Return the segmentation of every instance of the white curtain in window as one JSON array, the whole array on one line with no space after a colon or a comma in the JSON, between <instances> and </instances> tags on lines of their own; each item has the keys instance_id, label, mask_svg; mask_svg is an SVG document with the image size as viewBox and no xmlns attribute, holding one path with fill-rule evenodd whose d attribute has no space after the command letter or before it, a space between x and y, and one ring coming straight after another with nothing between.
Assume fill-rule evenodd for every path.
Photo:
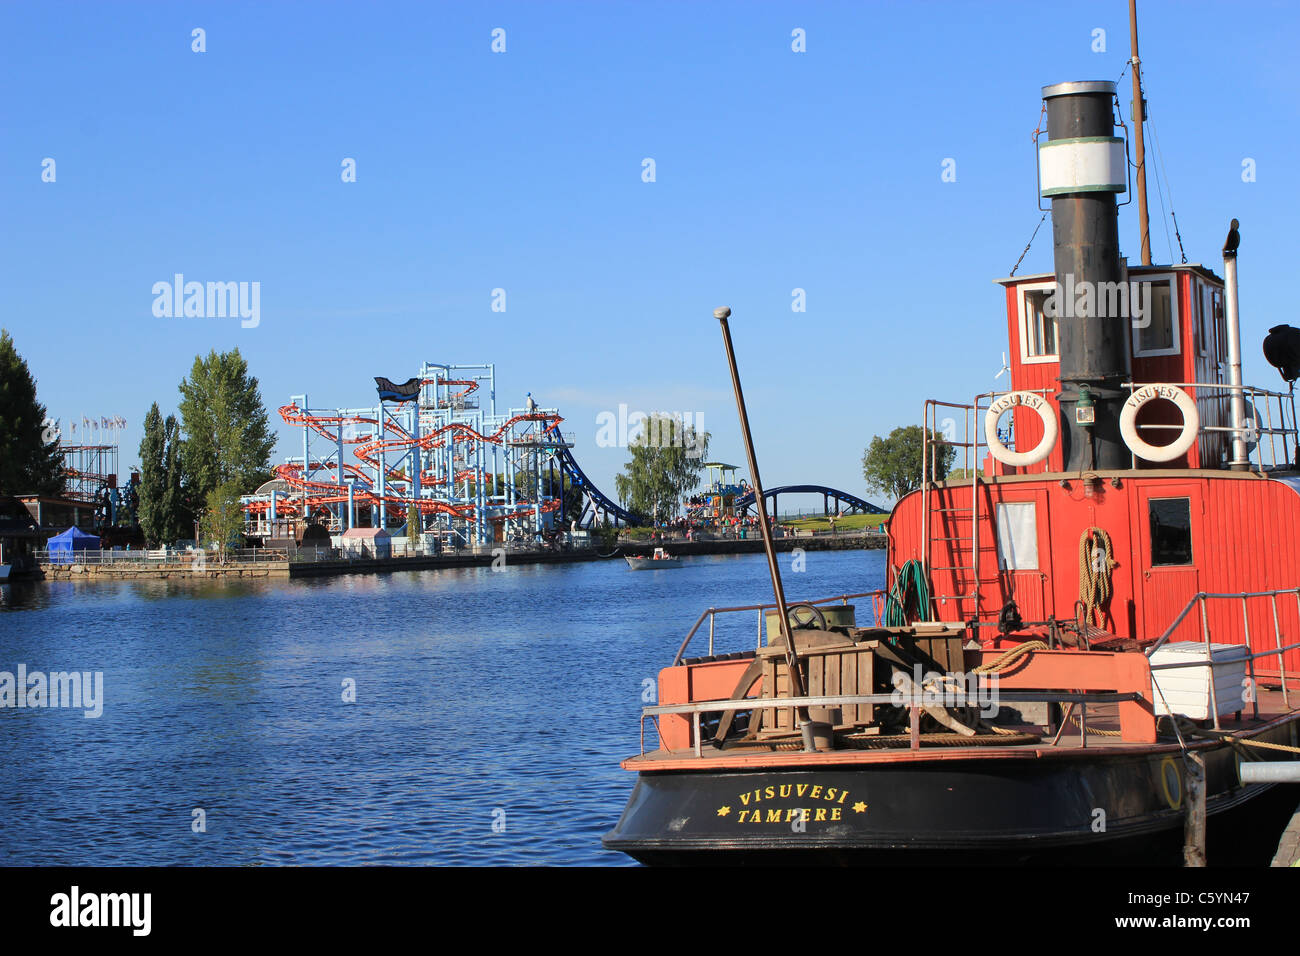
<instances>
[{"instance_id":1,"label":"white curtain in window","mask_svg":"<svg viewBox=\"0 0 1300 956\"><path fill-rule=\"evenodd\" d=\"M1038 570L1038 558L1036 518L1036 506L1034 502L1017 502L1013 503L1002 503L997 506L997 538L1000 570Z\"/></svg>"}]
</instances>

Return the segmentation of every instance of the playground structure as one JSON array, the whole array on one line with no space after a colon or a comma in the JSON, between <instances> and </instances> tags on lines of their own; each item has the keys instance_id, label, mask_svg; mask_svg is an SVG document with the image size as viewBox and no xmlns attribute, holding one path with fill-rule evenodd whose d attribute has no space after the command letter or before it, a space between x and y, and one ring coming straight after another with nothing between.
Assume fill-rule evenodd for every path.
<instances>
[{"instance_id":1,"label":"playground structure","mask_svg":"<svg viewBox=\"0 0 1300 956\"><path fill-rule=\"evenodd\" d=\"M703 466L709 469L709 482L704 489L688 497L685 503L685 511L687 519L696 522L711 522L737 515L736 504L739 499L752 490L746 479L736 479L737 466L720 462L705 462Z\"/></svg>"},{"instance_id":2,"label":"playground structure","mask_svg":"<svg viewBox=\"0 0 1300 956\"><path fill-rule=\"evenodd\" d=\"M581 518L585 523L606 516L627 522L635 518L601 494L582 473L558 427L563 420L556 409L539 407L529 394L523 407L497 412L494 365L439 365L425 362L417 376L400 385L377 377L378 403L371 407L322 409L310 406L306 394L294 396L278 411L285 422L302 428L302 452L275 468L276 479L244 499L247 534L267 538L298 537L308 523L320 523L335 535L357 527L359 512L370 511L362 526L404 529L413 509L421 532L454 547L530 541L569 519L563 494L565 483L581 489L586 500Z\"/></svg>"}]
</instances>

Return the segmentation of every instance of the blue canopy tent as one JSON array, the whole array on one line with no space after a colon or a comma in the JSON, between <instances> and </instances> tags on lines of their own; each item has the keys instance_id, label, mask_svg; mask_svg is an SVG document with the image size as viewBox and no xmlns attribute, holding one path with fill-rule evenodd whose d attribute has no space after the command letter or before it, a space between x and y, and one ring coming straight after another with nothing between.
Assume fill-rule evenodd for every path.
<instances>
[{"instance_id":1,"label":"blue canopy tent","mask_svg":"<svg viewBox=\"0 0 1300 956\"><path fill-rule=\"evenodd\" d=\"M75 527L70 527L68 530L50 538L47 543L50 564L74 564L74 551L100 550L100 537L86 533Z\"/></svg>"}]
</instances>

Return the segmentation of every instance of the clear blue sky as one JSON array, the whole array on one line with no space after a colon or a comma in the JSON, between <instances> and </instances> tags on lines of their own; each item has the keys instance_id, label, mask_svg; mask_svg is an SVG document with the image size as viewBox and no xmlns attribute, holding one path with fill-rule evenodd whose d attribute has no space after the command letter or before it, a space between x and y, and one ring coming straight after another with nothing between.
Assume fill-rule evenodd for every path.
<instances>
[{"instance_id":1,"label":"clear blue sky","mask_svg":"<svg viewBox=\"0 0 1300 956\"><path fill-rule=\"evenodd\" d=\"M0 3L0 319L37 376L40 398L56 417L125 416L123 467L134 460L149 403L172 412L195 353L240 347L283 436L275 460L300 446L272 409L305 390L315 406L372 404L374 374L404 380L425 361L497 363L500 401L517 404L527 390L565 415L578 459L608 492L627 452L595 447L596 415L619 406L702 413L717 458L743 461L714 307L728 304L766 485L816 481L861 493L860 455L872 435L918 421L927 396L964 400L991 387L1006 346L1002 296L989 280L1008 274L1037 222L1032 141L1042 84L1119 77L1128 53L1126 2L701 3ZM1283 3L1144 2L1139 11L1147 93L1188 258L1220 269L1219 251L1230 217L1241 219L1241 300L1248 380L1280 388L1258 345L1270 324L1297 321L1293 301L1300 118L1300 8ZM261 326L243 330L236 319L154 318L152 284L179 271L189 279L261 282ZM1050 225L1045 225L1020 271L1051 271ZM1154 178L1150 190L1155 260L1170 260ZM1120 223L1125 255L1137 261L1136 215L1126 206ZM340 182L343 158L357 160L357 183ZM491 30L506 30L507 53L491 52ZM207 53L191 52L192 28L205 29ZM507 290L507 312L491 312L491 291ZM57 182L41 182L43 158L56 159ZM791 312L793 288L806 289L807 312ZM1257 182L1241 182L1244 157L1257 161ZM806 30L807 53L791 52L793 29ZM941 163L955 158L957 182L941 182ZM1106 29L1107 52L1092 52L1094 28ZM655 159L657 182L641 181L645 157Z\"/></svg>"}]
</instances>

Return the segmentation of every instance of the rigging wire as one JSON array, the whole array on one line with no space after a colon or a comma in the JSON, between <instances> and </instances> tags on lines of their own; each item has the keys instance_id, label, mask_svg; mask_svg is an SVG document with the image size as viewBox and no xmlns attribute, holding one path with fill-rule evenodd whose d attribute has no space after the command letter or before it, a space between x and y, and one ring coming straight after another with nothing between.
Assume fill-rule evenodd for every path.
<instances>
[{"instance_id":1,"label":"rigging wire","mask_svg":"<svg viewBox=\"0 0 1300 956\"><path fill-rule=\"evenodd\" d=\"M1009 276L1014 277L1019 267L1028 253L1037 234L1050 211L1043 213L1028 242L1017 261L1010 271ZM1047 111L1047 103L1043 100L1040 113L1036 127L1031 134L1031 138L1036 147L1046 125Z\"/></svg>"},{"instance_id":2,"label":"rigging wire","mask_svg":"<svg viewBox=\"0 0 1300 956\"><path fill-rule=\"evenodd\" d=\"M1156 180L1158 200L1161 206L1162 213L1161 217L1164 228L1169 256L1169 261L1172 262L1172 240L1169 233L1169 227L1165 207L1164 192L1158 166L1153 166L1152 172ZM1150 126L1149 120L1145 125Z\"/></svg>"},{"instance_id":3,"label":"rigging wire","mask_svg":"<svg viewBox=\"0 0 1300 956\"><path fill-rule=\"evenodd\" d=\"M1009 276L1014 277L1017 270L1030 250L1033 242L1041 226L1047 217L1048 213L1044 212L1034 230L1025 248L1016 262L1010 271Z\"/></svg>"},{"instance_id":4,"label":"rigging wire","mask_svg":"<svg viewBox=\"0 0 1300 956\"><path fill-rule=\"evenodd\" d=\"M1181 262L1186 263L1187 261L1176 219L1176 214L1172 194L1172 185L1169 179L1158 137L1153 121L1148 118L1147 123L1150 128L1159 166L1163 174L1162 178L1169 195L1169 214L1174 226L1174 231L1180 251Z\"/></svg>"}]
</instances>

